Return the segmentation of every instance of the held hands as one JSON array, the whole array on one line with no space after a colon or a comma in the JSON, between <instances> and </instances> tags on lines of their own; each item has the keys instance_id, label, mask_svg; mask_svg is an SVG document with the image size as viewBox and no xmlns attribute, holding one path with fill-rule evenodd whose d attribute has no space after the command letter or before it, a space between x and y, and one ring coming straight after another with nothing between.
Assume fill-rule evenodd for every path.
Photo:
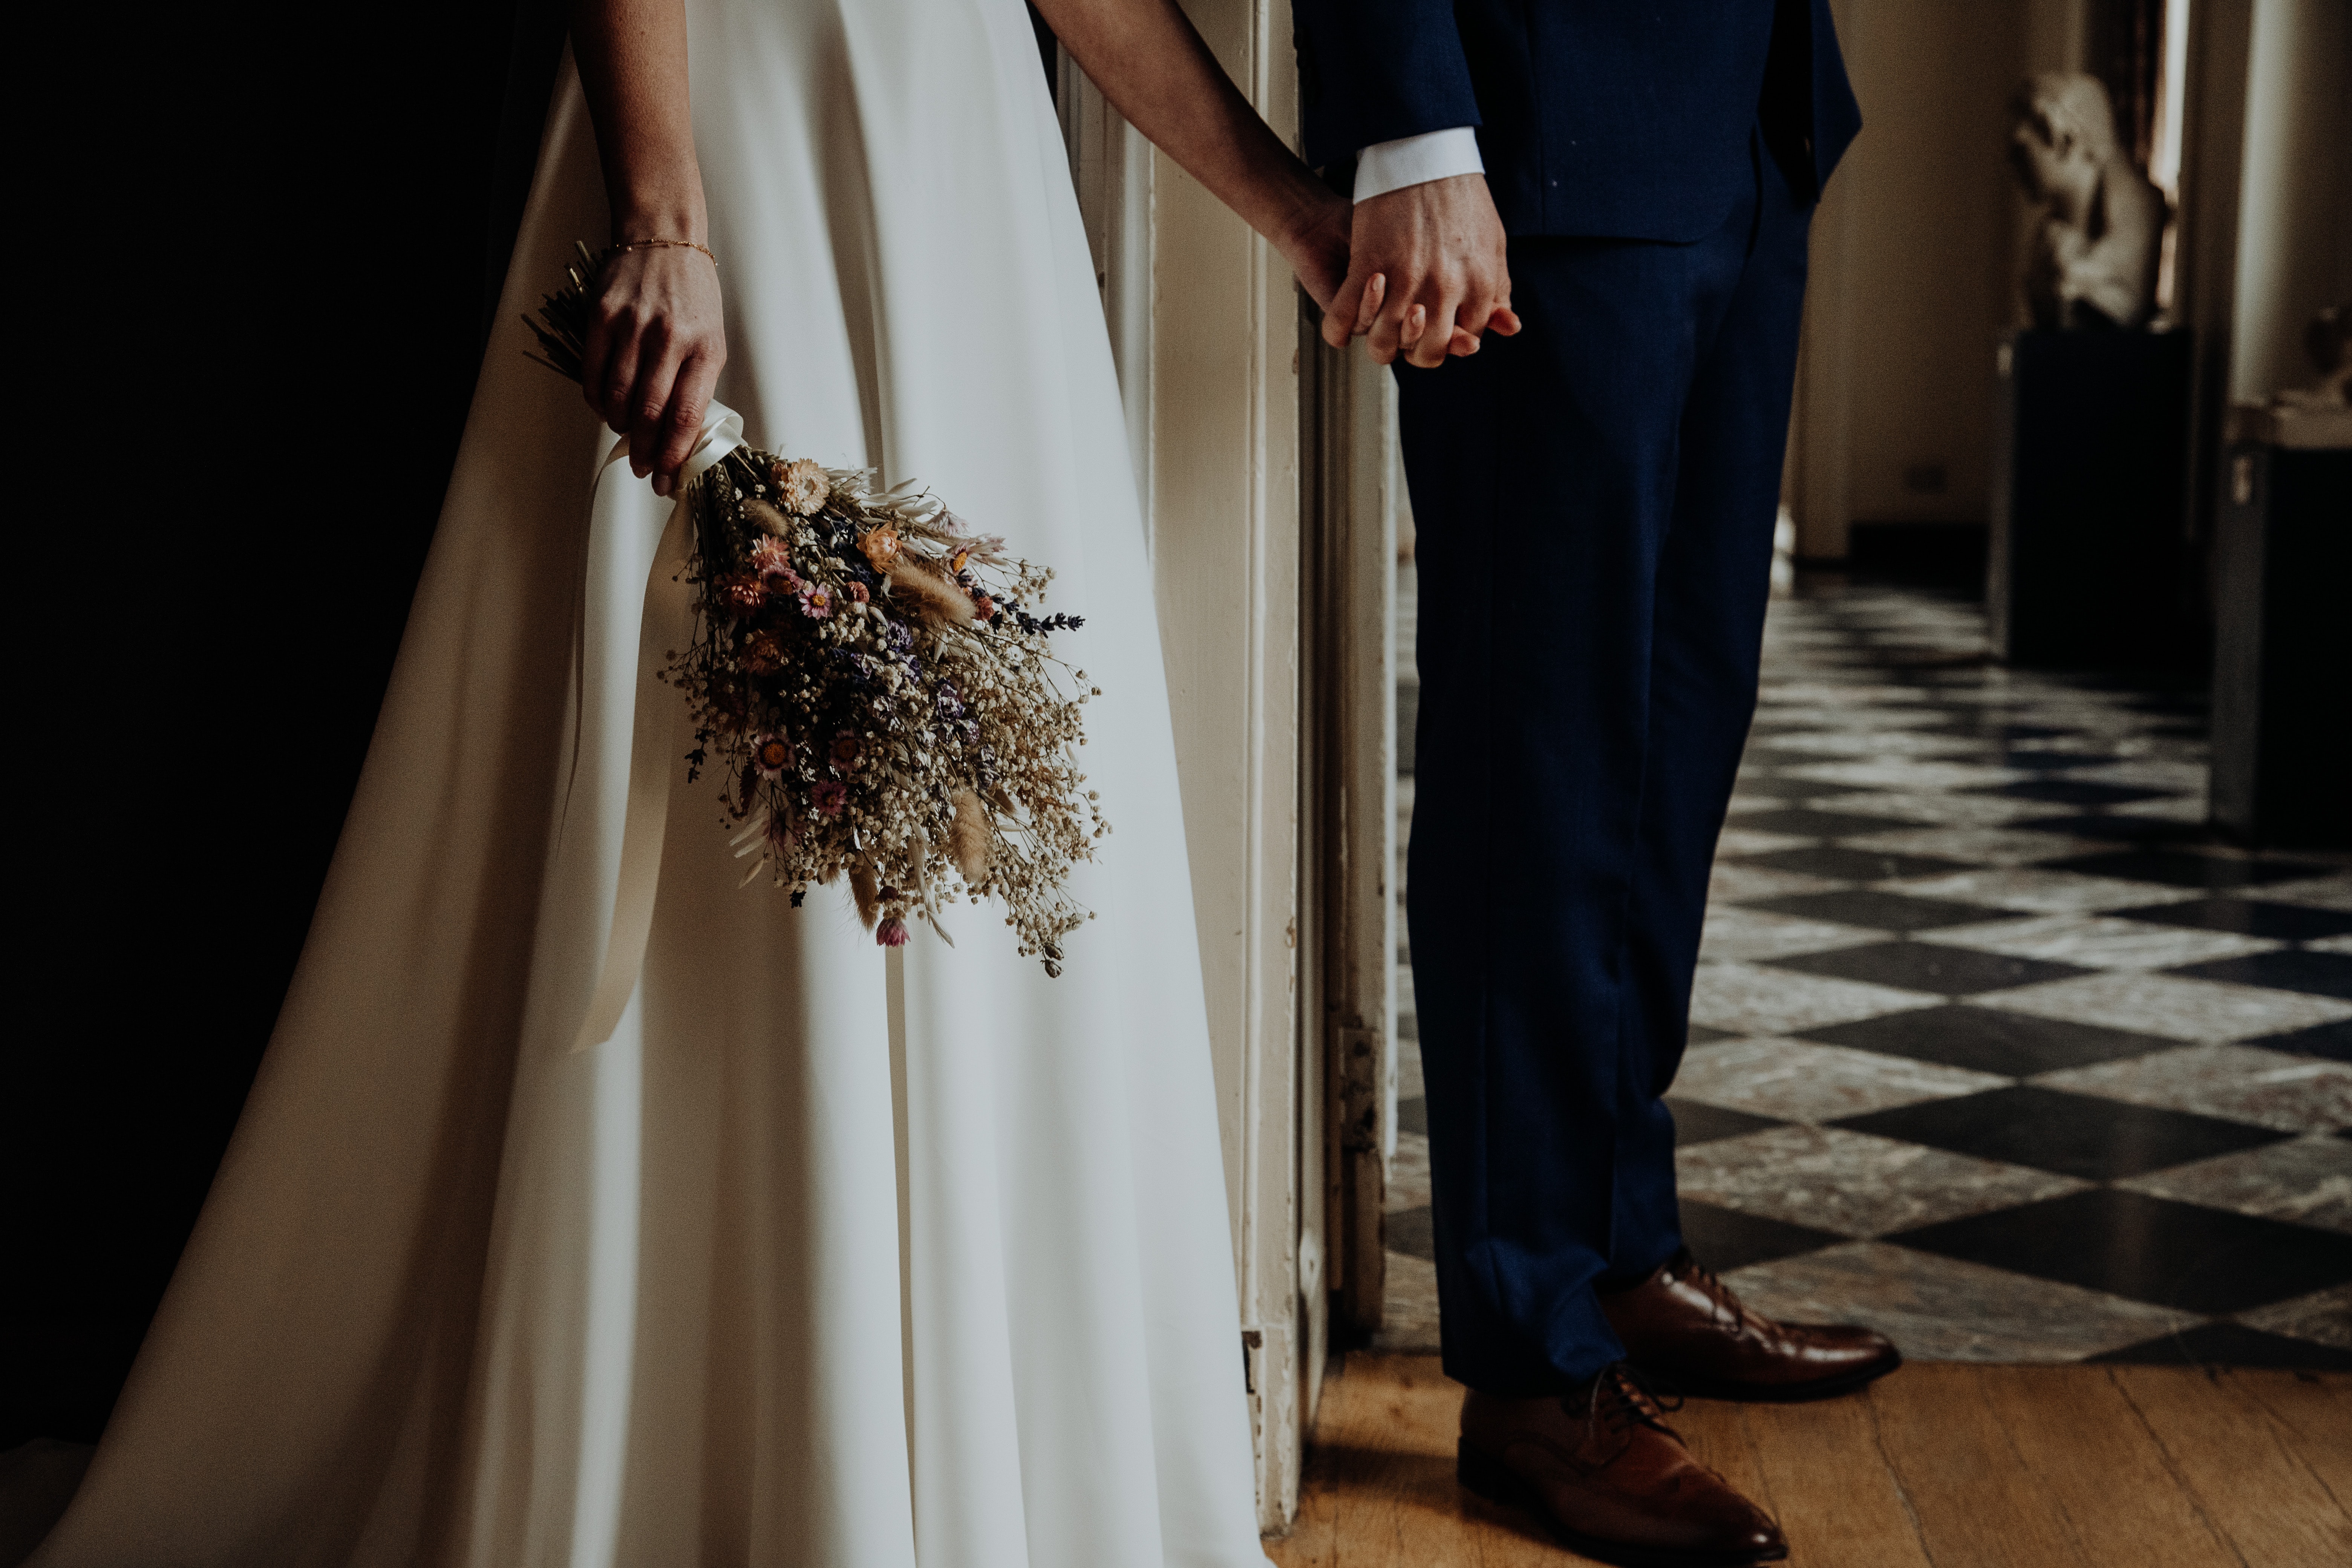
<instances>
[{"instance_id":1,"label":"held hands","mask_svg":"<svg viewBox=\"0 0 2352 1568\"><path fill-rule=\"evenodd\" d=\"M651 475L656 494L667 498L675 488L677 471L691 449L727 357L721 300L714 262L696 248L667 247L614 252L603 266L584 345L582 382L587 401L613 431L628 438L630 468L639 479Z\"/></svg>"},{"instance_id":2,"label":"held hands","mask_svg":"<svg viewBox=\"0 0 2352 1568\"><path fill-rule=\"evenodd\" d=\"M1513 336L1521 325L1511 308L1505 234L1483 174L1465 174L1406 186L1372 198L1354 207L1345 278L1330 299L1316 291L1316 281L1301 268L1300 278L1325 308L1323 337L1332 347L1344 347L1352 336L1369 334L1369 351L1375 363L1388 364L1401 354L1412 365L1433 369L1445 356L1476 353L1484 331Z\"/></svg>"},{"instance_id":3,"label":"held hands","mask_svg":"<svg viewBox=\"0 0 2352 1568\"><path fill-rule=\"evenodd\" d=\"M1328 314L1348 273L1350 240L1350 203L1318 184L1311 185L1309 196L1272 236L1272 243L1292 268L1297 279L1319 309Z\"/></svg>"}]
</instances>

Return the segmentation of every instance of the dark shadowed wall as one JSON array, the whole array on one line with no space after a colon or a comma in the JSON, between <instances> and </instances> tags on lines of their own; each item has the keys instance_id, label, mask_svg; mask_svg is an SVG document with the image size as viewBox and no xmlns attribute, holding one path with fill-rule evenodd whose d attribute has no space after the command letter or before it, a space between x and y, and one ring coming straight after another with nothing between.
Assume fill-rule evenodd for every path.
<instances>
[{"instance_id":1,"label":"dark shadowed wall","mask_svg":"<svg viewBox=\"0 0 2352 1568\"><path fill-rule=\"evenodd\" d=\"M1 1068L10 1181L0 1268L9 1281L0 1359L0 1448L33 1436L96 1436L204 1196L268 1035L352 787L436 517L482 348L484 277L515 179L499 180L502 106L552 65L541 20L518 76L512 9L428 0L392 8L217 10L120 26L94 51L86 16L58 38L27 37L17 65L51 60L37 136L21 151L30 207L14 258L19 311L15 516L14 824L10 900L20 983Z\"/></svg>"}]
</instances>

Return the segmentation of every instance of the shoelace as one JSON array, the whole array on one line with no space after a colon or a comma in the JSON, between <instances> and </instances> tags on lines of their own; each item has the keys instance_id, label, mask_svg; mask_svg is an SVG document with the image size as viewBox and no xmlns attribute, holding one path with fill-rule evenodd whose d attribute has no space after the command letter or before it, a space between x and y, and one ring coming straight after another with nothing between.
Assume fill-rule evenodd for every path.
<instances>
[{"instance_id":1,"label":"shoelace","mask_svg":"<svg viewBox=\"0 0 2352 1568\"><path fill-rule=\"evenodd\" d=\"M1772 1327L1769 1321L1753 1312L1716 1274L1685 1254L1675 1272L1680 1277L1696 1285L1710 1301L1710 1317L1727 1323L1736 1332L1753 1328L1761 1333Z\"/></svg>"},{"instance_id":2,"label":"shoelace","mask_svg":"<svg viewBox=\"0 0 2352 1568\"><path fill-rule=\"evenodd\" d=\"M1594 1381L1586 1413L1587 1426L1603 1426L1612 1436L1623 1435L1635 1424L1672 1436L1675 1435L1664 1418L1684 1407L1685 1400L1680 1394L1655 1384L1630 1363L1617 1363L1605 1369Z\"/></svg>"}]
</instances>

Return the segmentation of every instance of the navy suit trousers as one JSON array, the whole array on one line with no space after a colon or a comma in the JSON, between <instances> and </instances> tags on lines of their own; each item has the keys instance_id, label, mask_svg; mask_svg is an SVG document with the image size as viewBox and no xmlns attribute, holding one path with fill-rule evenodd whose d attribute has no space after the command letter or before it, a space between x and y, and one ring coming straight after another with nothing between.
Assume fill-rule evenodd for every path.
<instances>
[{"instance_id":1,"label":"navy suit trousers","mask_svg":"<svg viewBox=\"0 0 2352 1568\"><path fill-rule=\"evenodd\" d=\"M1798 339L1811 210L1753 141L1749 190L1717 233L1690 244L1534 236L1509 242L1513 300L1525 329L1431 372L1400 366L1402 441L1418 536L1421 689L1407 903L1429 1113L1437 1268L1446 1372L1469 1386L1504 1396L1559 1393L1622 1356L1595 1291L1640 1279L1680 1247L1672 1116L1662 1100L1681 1059L1711 858L1751 718Z\"/></svg>"}]
</instances>

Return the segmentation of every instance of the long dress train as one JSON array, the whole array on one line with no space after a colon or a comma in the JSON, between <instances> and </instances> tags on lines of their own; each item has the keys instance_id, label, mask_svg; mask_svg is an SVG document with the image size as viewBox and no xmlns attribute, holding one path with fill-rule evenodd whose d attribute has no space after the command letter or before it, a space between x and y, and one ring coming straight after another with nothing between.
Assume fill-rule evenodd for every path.
<instances>
[{"instance_id":1,"label":"long dress train","mask_svg":"<svg viewBox=\"0 0 2352 1568\"><path fill-rule=\"evenodd\" d=\"M1107 694L1089 707L1088 771L1116 829L1077 890L1100 917L1072 937L1064 977L1049 981L985 906L946 910L955 949L929 935L886 955L831 888L797 910L763 883L739 891L713 786L674 778L654 932L637 995L610 1043L573 1055L615 881L639 598L667 506L617 469L582 528L599 434L572 387L525 359L520 324L578 238L604 233L604 200L577 77L564 67L491 351L367 765L273 1042L202 1217L74 1506L33 1561L43 1568L384 1564L1223 1568L1264 1560L1257 1546L1222 1160L1154 602L1095 285L1026 16L1015 0L688 0L694 110L734 354L719 390L762 446L929 481L961 510L1059 570L1052 604L1088 616L1066 647ZM572 662L583 573L589 598L585 683Z\"/></svg>"}]
</instances>

